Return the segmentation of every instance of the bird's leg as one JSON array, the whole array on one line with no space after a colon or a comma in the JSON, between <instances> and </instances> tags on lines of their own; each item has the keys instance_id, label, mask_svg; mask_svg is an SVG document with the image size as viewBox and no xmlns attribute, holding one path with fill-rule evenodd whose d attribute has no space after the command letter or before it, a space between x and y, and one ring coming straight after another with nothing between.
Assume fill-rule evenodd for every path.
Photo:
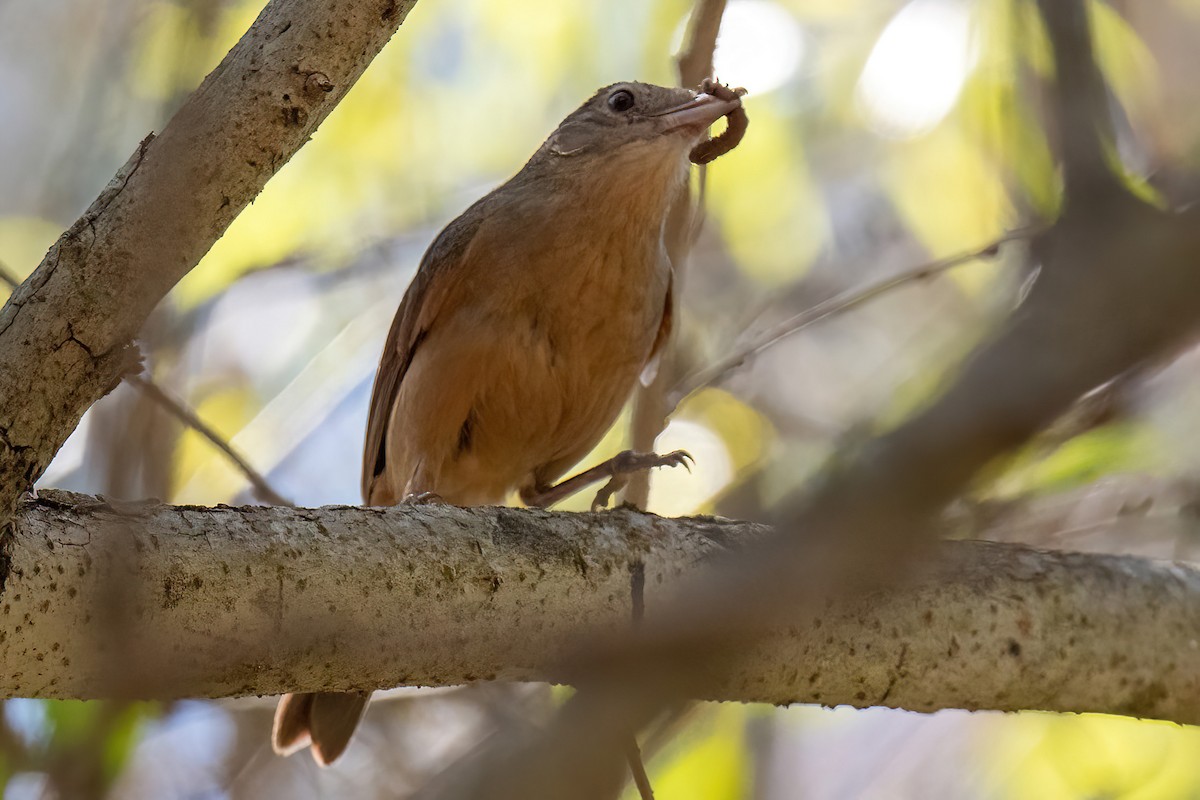
<instances>
[{"instance_id":1,"label":"bird's leg","mask_svg":"<svg viewBox=\"0 0 1200 800\"><path fill-rule=\"evenodd\" d=\"M519 494L527 506L542 508L552 505L591 485L607 478L608 482L600 489L592 503L592 511L606 507L610 497L624 486L630 474L657 467L682 465L689 469L694 460L686 451L678 450L662 455L654 453L642 453L626 450L612 458L550 487L524 487Z\"/></svg>"}]
</instances>

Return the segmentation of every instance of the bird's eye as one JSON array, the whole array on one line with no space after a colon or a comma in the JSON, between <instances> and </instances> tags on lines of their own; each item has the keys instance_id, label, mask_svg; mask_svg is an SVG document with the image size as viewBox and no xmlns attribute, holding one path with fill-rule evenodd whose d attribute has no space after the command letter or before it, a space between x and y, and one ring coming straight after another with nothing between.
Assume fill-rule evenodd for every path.
<instances>
[{"instance_id":1,"label":"bird's eye","mask_svg":"<svg viewBox=\"0 0 1200 800\"><path fill-rule=\"evenodd\" d=\"M620 113L626 112L634 106L635 102L633 94L629 90L622 89L614 92L610 95L607 101L608 106L612 111Z\"/></svg>"}]
</instances>

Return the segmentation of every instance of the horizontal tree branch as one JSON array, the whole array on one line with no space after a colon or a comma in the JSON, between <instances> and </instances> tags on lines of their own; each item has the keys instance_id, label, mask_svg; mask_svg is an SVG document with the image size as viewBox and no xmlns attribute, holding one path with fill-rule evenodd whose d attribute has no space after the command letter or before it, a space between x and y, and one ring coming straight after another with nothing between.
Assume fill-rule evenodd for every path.
<instances>
[{"instance_id":1,"label":"horizontal tree branch","mask_svg":"<svg viewBox=\"0 0 1200 800\"><path fill-rule=\"evenodd\" d=\"M571 514L500 508L215 508L119 503L60 492L45 492L40 500L21 505L0 567L0 696L55 698L140 697L209 697L417 685L449 685L487 679L562 680L559 664L579 643L577 637L615 632L631 623L631 564L645 564L645 614L651 620L681 578L721 553L769 533L763 526L710 518L672 520L631 512ZM1200 570L1129 557L1054 553L983 542L946 542L906 588L826 610L818 619L795 619L746 653L732 671L701 682L708 699L777 703L879 705L925 711L948 708L1109 712L1200 724Z\"/></svg>"}]
</instances>

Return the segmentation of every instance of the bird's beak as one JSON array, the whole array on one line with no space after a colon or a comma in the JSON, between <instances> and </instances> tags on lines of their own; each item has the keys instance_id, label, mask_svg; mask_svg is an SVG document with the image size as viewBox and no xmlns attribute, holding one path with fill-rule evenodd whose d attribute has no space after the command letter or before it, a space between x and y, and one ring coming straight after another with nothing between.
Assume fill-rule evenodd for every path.
<instances>
[{"instance_id":1,"label":"bird's beak","mask_svg":"<svg viewBox=\"0 0 1200 800\"><path fill-rule=\"evenodd\" d=\"M736 97L731 100L723 100L708 93L701 93L688 102L653 115L659 124L660 133L666 133L682 129L698 134L741 105L741 97Z\"/></svg>"}]
</instances>

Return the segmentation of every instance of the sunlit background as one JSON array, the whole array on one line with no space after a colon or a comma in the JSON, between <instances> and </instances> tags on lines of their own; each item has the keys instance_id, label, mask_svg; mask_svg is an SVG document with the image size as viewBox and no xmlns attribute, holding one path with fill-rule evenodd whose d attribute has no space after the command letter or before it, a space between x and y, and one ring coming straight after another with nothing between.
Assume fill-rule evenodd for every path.
<instances>
[{"instance_id":1,"label":"sunlit background","mask_svg":"<svg viewBox=\"0 0 1200 800\"><path fill-rule=\"evenodd\" d=\"M557 122L599 86L628 78L670 84L690 5L686 0L420 0L399 33L335 112L162 306L144 333L143 349L155 380L195 409L290 501L306 505L358 502L360 451L371 380L387 326L423 250L440 226L519 167ZM681 379L753 340L756 334L825 298L942 256L979 248L1008 231L1056 212L1060 194L1043 117L1049 54L1030 1L1013 0L730 0L715 58L719 78L748 89L749 132L740 147L711 166L706 179L707 225L686 268L680 342ZM659 800L823 798L1172 798L1200 796L1200 729L1120 718L951 712L927 716L898 711L705 705L696 707L646 746ZM695 454L696 470L655 474L650 510L675 515L706 511L753 519L811 475L843 441L900 418L936 391L940 377L1014 303L1024 279L1019 243L940 277L911 285L790 337L684 400L659 445ZM209 798L404 797L507 715L544 715L558 696L540 687L488 687L482 690L391 693L377 701L343 763L320 773L305 756L280 761L268 748L271 700L130 705L7 701L0 717L0 771L5 800L48 797ZM23 280L149 131L158 130L261 10L263 0L0 0L0 263ZM1119 154L1130 184L1166 202L1200 196L1200 3L1195 0L1092 2L1100 66L1112 89ZM1069 502L1099 477L1119 496L1155 497L1196 474L1200 359L1191 353L1129 393L1114 418L1068 439L1032 448L980 490L976 501ZM90 411L42 480L44 486L202 504L258 502L242 473L198 433L185 429L132 387L122 386ZM1103 534L1121 504L1080 503L1083 535L1048 540L1036 525L1020 538L1036 544L1175 557L1183 545L1170 533L1127 542ZM624 417L588 461L623 448Z\"/></svg>"}]
</instances>

